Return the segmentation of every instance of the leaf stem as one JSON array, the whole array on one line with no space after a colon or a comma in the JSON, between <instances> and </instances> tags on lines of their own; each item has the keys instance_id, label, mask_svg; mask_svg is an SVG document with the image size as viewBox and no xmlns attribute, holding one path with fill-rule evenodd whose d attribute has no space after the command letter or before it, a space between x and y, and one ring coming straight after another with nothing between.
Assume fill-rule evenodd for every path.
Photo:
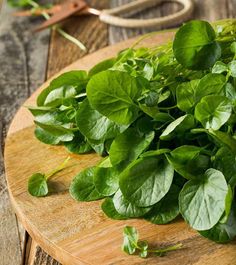
<instances>
[{"instance_id":1,"label":"leaf stem","mask_svg":"<svg viewBox=\"0 0 236 265\"><path fill-rule=\"evenodd\" d=\"M151 250L153 249L147 251L150 253L162 254L164 253L177 250L182 248L183 247L182 243L181 243L171 246L161 249Z\"/></svg>"},{"instance_id":2,"label":"leaf stem","mask_svg":"<svg viewBox=\"0 0 236 265\"><path fill-rule=\"evenodd\" d=\"M81 50L86 51L86 48L84 44L80 41L74 37L67 33L57 25L56 25L52 27L54 29L63 37L73 43L78 46ZM40 5L34 1L32 0L28 0L29 4L30 5L34 8L40 8ZM51 19L50 18L50 14L49 16L47 12L42 12L42 16L47 20Z\"/></svg>"},{"instance_id":3,"label":"leaf stem","mask_svg":"<svg viewBox=\"0 0 236 265\"><path fill-rule=\"evenodd\" d=\"M61 164L55 169L48 174L47 173L46 178L47 180L54 175L64 169L67 163L70 159L70 157L67 157L63 162L62 164Z\"/></svg>"}]
</instances>

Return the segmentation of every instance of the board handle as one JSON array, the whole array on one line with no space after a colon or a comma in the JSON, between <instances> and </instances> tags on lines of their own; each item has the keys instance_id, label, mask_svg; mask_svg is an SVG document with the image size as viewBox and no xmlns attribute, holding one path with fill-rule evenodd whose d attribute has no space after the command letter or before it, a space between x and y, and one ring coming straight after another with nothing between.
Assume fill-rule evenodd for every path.
<instances>
[{"instance_id":1,"label":"board handle","mask_svg":"<svg viewBox=\"0 0 236 265\"><path fill-rule=\"evenodd\" d=\"M149 28L160 26L165 26L165 27L180 23L188 19L192 12L194 7L192 0L170 0L171 2L175 2L180 3L183 7L181 10L173 14L165 16L159 18L145 19L138 19L122 18L118 16L120 15L132 12L133 14L138 12L144 9L149 8L153 6L159 5L167 0L139 0L111 9L106 9L102 10L99 17L102 22L112 25L117 26L129 28L146 28L151 27Z\"/></svg>"}]
</instances>

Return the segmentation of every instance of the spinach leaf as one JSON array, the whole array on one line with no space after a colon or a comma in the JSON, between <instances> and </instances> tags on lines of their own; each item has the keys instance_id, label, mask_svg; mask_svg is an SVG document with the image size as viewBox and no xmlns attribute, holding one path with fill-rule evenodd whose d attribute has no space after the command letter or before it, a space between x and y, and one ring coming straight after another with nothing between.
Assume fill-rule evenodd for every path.
<instances>
[{"instance_id":1,"label":"spinach leaf","mask_svg":"<svg viewBox=\"0 0 236 265\"><path fill-rule=\"evenodd\" d=\"M221 54L221 50L220 46L216 41L216 35L214 30L208 22L204 21L192 21L182 26L177 32L173 44L173 51L176 58L183 66L189 69L194 69L201 70L206 69L214 65L215 62L220 58Z\"/></svg>"},{"instance_id":2,"label":"spinach leaf","mask_svg":"<svg viewBox=\"0 0 236 265\"><path fill-rule=\"evenodd\" d=\"M230 100L223 96L219 96L212 95L203 97L201 101L197 105L195 109L195 115L196 119L200 121L204 128L209 129L217 130L221 128L221 126L225 124L227 122L231 115L232 110L232 106Z\"/></svg>"},{"instance_id":3,"label":"spinach leaf","mask_svg":"<svg viewBox=\"0 0 236 265\"><path fill-rule=\"evenodd\" d=\"M96 189L93 180L94 175L95 167L91 167L84 170L77 175L75 177L72 181L70 187L69 191L71 196L76 200L81 201L91 201L101 199L103 196Z\"/></svg>"},{"instance_id":4,"label":"spinach leaf","mask_svg":"<svg viewBox=\"0 0 236 265\"><path fill-rule=\"evenodd\" d=\"M138 118L139 109L136 102L141 93L141 90L138 86L136 79L132 77L128 74L124 72L114 71L104 71L92 77L87 86L87 93L88 99L92 107L111 120L119 124L128 125Z\"/></svg>"},{"instance_id":5,"label":"spinach leaf","mask_svg":"<svg viewBox=\"0 0 236 265\"><path fill-rule=\"evenodd\" d=\"M179 201L180 211L186 222L193 228L200 231L205 230L211 229L219 220L223 213L225 209L225 200L228 190L227 184L225 180L224 176L220 171L210 168L205 173L201 178L196 179L188 181L184 186L180 193L179 197Z\"/></svg>"},{"instance_id":6,"label":"spinach leaf","mask_svg":"<svg viewBox=\"0 0 236 265\"><path fill-rule=\"evenodd\" d=\"M125 162L125 165L129 164L132 161L138 158L141 153L146 149L147 149L150 144L154 138L154 132L152 131L148 133L144 134L139 133L136 129L130 128L124 132L116 137L112 143L109 152L110 158L112 165L117 165L121 163L121 162Z\"/></svg>"},{"instance_id":7,"label":"spinach leaf","mask_svg":"<svg viewBox=\"0 0 236 265\"><path fill-rule=\"evenodd\" d=\"M119 185L124 197L132 203L140 207L147 207L153 205L162 199L166 194L169 190L172 183L174 172L173 168L167 161L164 156L160 156L156 157L151 157L141 158L137 160L132 163L121 173Z\"/></svg>"},{"instance_id":8,"label":"spinach leaf","mask_svg":"<svg viewBox=\"0 0 236 265\"><path fill-rule=\"evenodd\" d=\"M178 195L179 197L180 188L177 186L173 184L168 192L163 199L159 201L156 205L154 205L150 212L146 215L145 214L145 219L155 224L166 224L170 222L176 218L179 214Z\"/></svg>"}]
</instances>

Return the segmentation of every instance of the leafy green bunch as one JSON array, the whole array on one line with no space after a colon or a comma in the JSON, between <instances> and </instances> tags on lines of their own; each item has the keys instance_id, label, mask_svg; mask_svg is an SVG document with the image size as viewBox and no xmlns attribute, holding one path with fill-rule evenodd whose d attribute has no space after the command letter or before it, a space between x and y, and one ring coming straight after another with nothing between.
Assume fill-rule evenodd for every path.
<instances>
[{"instance_id":1,"label":"leafy green bunch","mask_svg":"<svg viewBox=\"0 0 236 265\"><path fill-rule=\"evenodd\" d=\"M80 154L94 151L104 157L97 165L86 169L75 176L70 187L70 196L79 201L89 201L105 198L102 204L102 209L107 216L114 219L143 218L155 224L167 224L180 215L190 226L209 239L222 243L232 240L236 235L236 209L234 192L236 183L236 165L235 161L236 147L236 23L233 19L211 25L204 21L192 21L185 24L178 30L172 43L150 48L129 48L119 53L117 57L106 60L93 67L88 73L84 71L72 71L64 74L53 80L47 88L38 96L37 107L29 108L35 119L36 128L35 134L38 139L47 144L59 145L63 144L69 152Z\"/></svg>"}]
</instances>

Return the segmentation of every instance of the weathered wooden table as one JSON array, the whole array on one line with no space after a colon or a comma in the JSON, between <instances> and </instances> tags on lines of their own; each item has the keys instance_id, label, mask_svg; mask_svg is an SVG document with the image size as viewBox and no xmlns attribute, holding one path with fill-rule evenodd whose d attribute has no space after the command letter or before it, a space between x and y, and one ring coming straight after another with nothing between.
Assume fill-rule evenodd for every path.
<instances>
[{"instance_id":1,"label":"weathered wooden table","mask_svg":"<svg viewBox=\"0 0 236 265\"><path fill-rule=\"evenodd\" d=\"M48 78L69 64L85 55L85 52L80 51L76 46L68 42L53 31L47 30L32 36L30 29L41 21L37 18L15 18L11 16L13 9L8 7L4 2L0 17L0 146L1 150L0 155L0 265L16 265L21 264L34 265L59 264L43 251L28 235L17 221L16 217L12 211L8 197L4 173L3 160L2 156L4 145L4 139L10 122L19 106L28 98L33 91L38 87ZM88 54L108 45L147 32L143 30L136 30L116 28L101 23L94 17L84 17L79 20L75 18L69 19L64 25L66 31L78 38L85 44L88 49ZM236 16L236 0L195 0L195 7L192 18L214 20ZM181 7L176 4L166 3L161 6L154 9L142 12L141 17L160 16L174 12ZM100 8L106 8L110 6L117 6L130 0L90 0L89 3L94 6Z\"/></svg>"}]
</instances>

